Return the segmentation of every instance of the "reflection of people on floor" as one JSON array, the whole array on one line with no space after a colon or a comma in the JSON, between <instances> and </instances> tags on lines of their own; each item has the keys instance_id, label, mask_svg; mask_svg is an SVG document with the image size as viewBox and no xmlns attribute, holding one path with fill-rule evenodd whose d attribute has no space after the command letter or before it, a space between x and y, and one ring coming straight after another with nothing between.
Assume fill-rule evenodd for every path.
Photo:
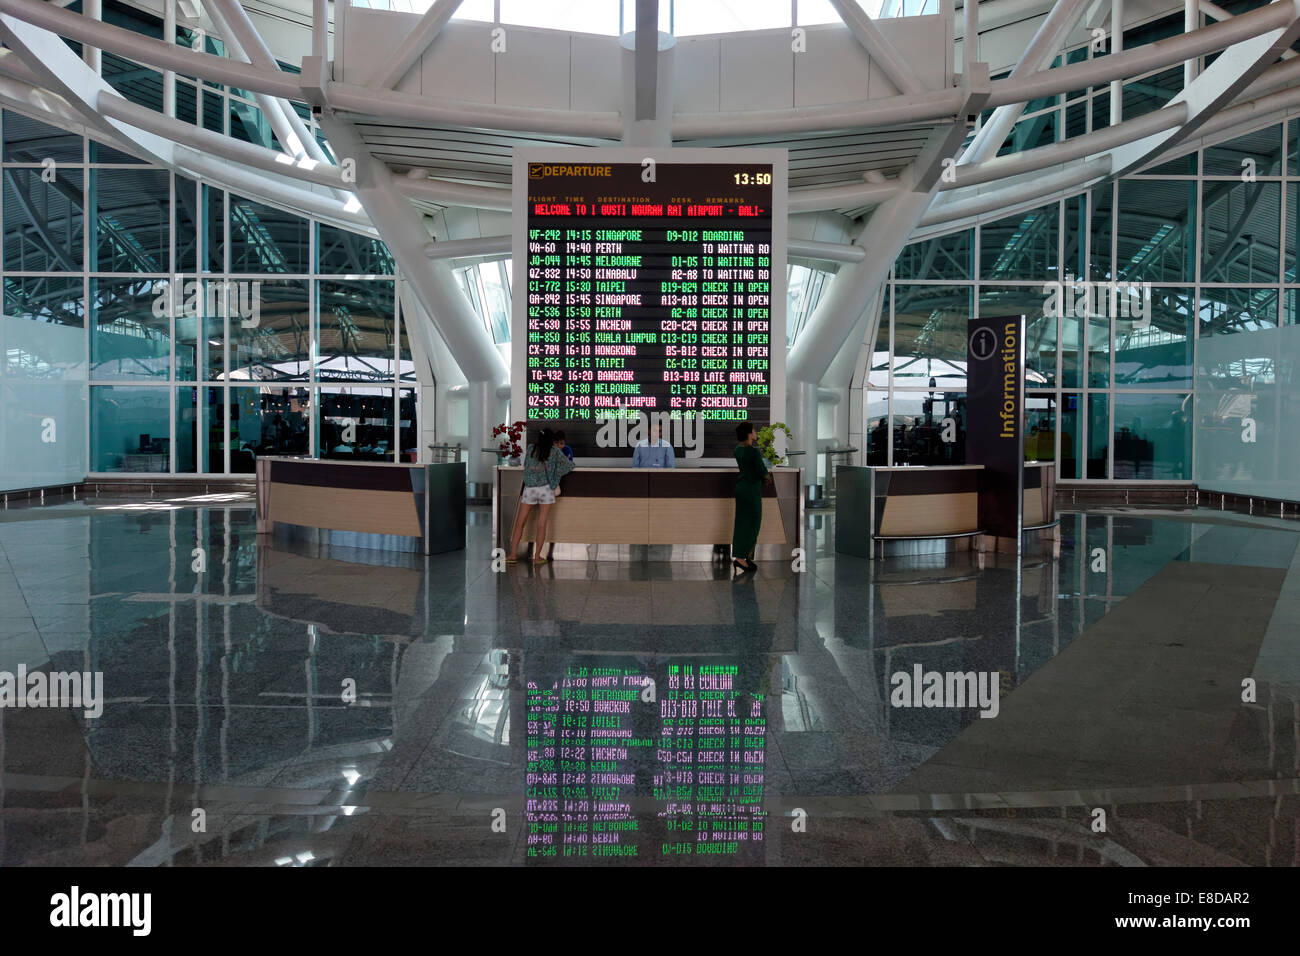
<instances>
[{"instance_id":1,"label":"reflection of people on floor","mask_svg":"<svg viewBox=\"0 0 1300 956\"><path fill-rule=\"evenodd\" d=\"M735 709L738 716L757 716L761 711L761 702L766 695L769 663L775 625L770 623L765 626L761 620L756 588L756 579L750 575L735 578L731 592L733 621L732 646L726 649L736 662L737 670L734 689L739 692Z\"/></svg>"},{"instance_id":2,"label":"reflection of people on floor","mask_svg":"<svg viewBox=\"0 0 1300 956\"><path fill-rule=\"evenodd\" d=\"M556 592L553 586L541 586L544 582L538 581L531 585L525 584L524 575L511 575L511 583L514 602L513 611L519 623L521 634L527 647L537 651L546 646L552 646L560 633Z\"/></svg>"}]
</instances>

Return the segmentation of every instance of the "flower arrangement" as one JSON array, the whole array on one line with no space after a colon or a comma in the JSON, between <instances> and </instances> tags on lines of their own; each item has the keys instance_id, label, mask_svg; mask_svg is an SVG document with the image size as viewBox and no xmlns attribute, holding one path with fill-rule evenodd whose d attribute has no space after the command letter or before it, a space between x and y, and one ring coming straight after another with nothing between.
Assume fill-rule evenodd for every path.
<instances>
[{"instance_id":1,"label":"flower arrangement","mask_svg":"<svg viewBox=\"0 0 1300 956\"><path fill-rule=\"evenodd\" d=\"M500 423L492 428L492 440L496 444L498 453L502 458L511 459L517 459L522 455L523 451L521 444L526 426L525 421L517 421L511 424Z\"/></svg>"},{"instance_id":2,"label":"flower arrangement","mask_svg":"<svg viewBox=\"0 0 1300 956\"><path fill-rule=\"evenodd\" d=\"M793 438L792 432L784 422L776 422L759 429L755 437L755 444L759 449L769 466L776 467L785 465L787 461L786 457L777 454L774 443L777 431L784 432L788 444Z\"/></svg>"}]
</instances>

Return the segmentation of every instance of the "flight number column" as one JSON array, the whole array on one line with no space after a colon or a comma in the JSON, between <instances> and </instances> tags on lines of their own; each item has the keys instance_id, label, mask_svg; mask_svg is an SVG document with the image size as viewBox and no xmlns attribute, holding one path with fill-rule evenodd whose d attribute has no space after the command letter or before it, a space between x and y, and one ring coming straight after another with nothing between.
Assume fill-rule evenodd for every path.
<instances>
[{"instance_id":1,"label":"flight number column","mask_svg":"<svg viewBox=\"0 0 1300 956\"><path fill-rule=\"evenodd\" d=\"M526 402L528 419L558 418L561 406L563 379L562 354L562 323L565 270L563 249L563 229L529 229L527 276L528 288L526 372Z\"/></svg>"},{"instance_id":2,"label":"flight number column","mask_svg":"<svg viewBox=\"0 0 1300 956\"><path fill-rule=\"evenodd\" d=\"M572 419L591 419L593 414L592 384L594 380L592 322L593 286L593 245L591 229L566 229L564 243L563 390L560 416Z\"/></svg>"}]
</instances>

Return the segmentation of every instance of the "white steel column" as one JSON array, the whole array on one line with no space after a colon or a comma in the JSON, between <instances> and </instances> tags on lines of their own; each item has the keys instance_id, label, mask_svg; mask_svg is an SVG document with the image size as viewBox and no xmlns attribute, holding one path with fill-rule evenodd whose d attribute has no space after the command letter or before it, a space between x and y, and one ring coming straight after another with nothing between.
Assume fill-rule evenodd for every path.
<instances>
[{"instance_id":1,"label":"white steel column","mask_svg":"<svg viewBox=\"0 0 1300 956\"><path fill-rule=\"evenodd\" d=\"M170 70L163 70L163 114L168 117L175 117L175 72ZM165 42L175 45L176 36L176 0L163 0L164 8L164 15L163 38Z\"/></svg>"},{"instance_id":2,"label":"white steel column","mask_svg":"<svg viewBox=\"0 0 1300 956\"><path fill-rule=\"evenodd\" d=\"M979 60L978 6L978 0L965 0L963 10L964 27L963 46L963 72L969 72L969 64Z\"/></svg>"},{"instance_id":3,"label":"white steel column","mask_svg":"<svg viewBox=\"0 0 1300 956\"><path fill-rule=\"evenodd\" d=\"M1123 34L1124 0L1111 0L1111 33L1109 54L1114 55L1123 51ZM1110 100L1109 119L1112 126L1122 122L1122 80L1116 79L1111 82L1110 91Z\"/></svg>"},{"instance_id":4,"label":"white steel column","mask_svg":"<svg viewBox=\"0 0 1300 956\"><path fill-rule=\"evenodd\" d=\"M102 55L99 47L88 44L83 44L83 60L97 74L102 74ZM89 19L97 21L102 21L102 0L83 0L83 15Z\"/></svg>"},{"instance_id":5,"label":"white steel column","mask_svg":"<svg viewBox=\"0 0 1300 956\"><path fill-rule=\"evenodd\" d=\"M324 61L328 61L329 0L313 0L313 38L312 55Z\"/></svg>"},{"instance_id":6,"label":"white steel column","mask_svg":"<svg viewBox=\"0 0 1300 956\"><path fill-rule=\"evenodd\" d=\"M666 148L672 146L672 126L674 95L673 72L675 40L671 35L655 30L640 34L636 32L625 33L620 39L622 70L622 145ZM636 45L641 36L656 44L654 55L649 61L655 69L638 68L638 51ZM638 108L638 93L644 83L654 87L645 98L654 105L652 115L641 117Z\"/></svg>"}]
</instances>

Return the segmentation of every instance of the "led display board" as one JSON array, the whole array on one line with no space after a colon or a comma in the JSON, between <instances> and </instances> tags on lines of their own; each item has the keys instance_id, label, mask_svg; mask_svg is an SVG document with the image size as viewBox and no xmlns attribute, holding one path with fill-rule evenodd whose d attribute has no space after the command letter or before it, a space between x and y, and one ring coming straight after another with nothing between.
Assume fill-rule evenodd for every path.
<instances>
[{"instance_id":1,"label":"led display board","mask_svg":"<svg viewBox=\"0 0 1300 956\"><path fill-rule=\"evenodd\" d=\"M625 458L646 427L658 423L680 456L730 459L735 425L744 419L763 425L784 415L786 327L786 152L766 149L550 149L516 150L514 168L514 237L512 275L512 418L527 420L531 434L542 427L563 428L577 456Z\"/></svg>"}]
</instances>

